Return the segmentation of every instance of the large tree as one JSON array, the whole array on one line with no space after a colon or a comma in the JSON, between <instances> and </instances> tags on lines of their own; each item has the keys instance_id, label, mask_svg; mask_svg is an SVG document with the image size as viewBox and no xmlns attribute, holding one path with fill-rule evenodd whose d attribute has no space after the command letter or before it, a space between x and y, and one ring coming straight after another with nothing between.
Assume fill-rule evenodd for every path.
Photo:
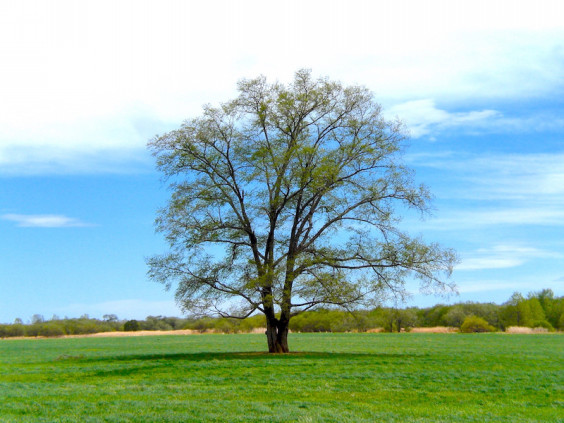
<instances>
[{"instance_id":1,"label":"large tree","mask_svg":"<svg viewBox=\"0 0 564 423\"><path fill-rule=\"evenodd\" d=\"M320 306L341 306L347 308L368 304L389 292L401 297L406 293L405 280L410 275L419 278L424 291L441 291L455 289L448 281L456 258L454 252L409 236L398 228L399 213L411 208L424 213L428 210L429 194L425 187L413 184L412 171L402 164L401 157L405 136L401 123L386 120L369 90L360 86L346 86L324 78L315 80L308 70L299 70L291 84L268 83L265 77L239 81L237 98L217 107L205 106L202 115L184 122L180 128L153 139L149 144L159 168L170 183L172 194L169 204L159 212L156 229L165 235L171 249L169 254L149 258L149 276L169 287L175 286L177 300L186 311L242 318L261 311L266 317L269 352L288 352L288 324L293 315Z\"/></svg>"}]
</instances>

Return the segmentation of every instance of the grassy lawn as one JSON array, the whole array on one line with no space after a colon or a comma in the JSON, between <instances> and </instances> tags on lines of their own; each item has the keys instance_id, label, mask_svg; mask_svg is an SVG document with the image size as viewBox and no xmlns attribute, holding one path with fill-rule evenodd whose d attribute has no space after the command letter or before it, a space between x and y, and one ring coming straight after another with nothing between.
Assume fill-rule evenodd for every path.
<instances>
[{"instance_id":1,"label":"grassy lawn","mask_svg":"<svg viewBox=\"0 0 564 423\"><path fill-rule=\"evenodd\" d=\"M264 335L211 335L21 340L0 340L0 422L141 421L178 422L201 421L234 422L313 422L322 421L345 422L485 422L564 422L564 335L448 334L290 334L290 348L298 353L287 355L265 355L266 341Z\"/></svg>"}]
</instances>

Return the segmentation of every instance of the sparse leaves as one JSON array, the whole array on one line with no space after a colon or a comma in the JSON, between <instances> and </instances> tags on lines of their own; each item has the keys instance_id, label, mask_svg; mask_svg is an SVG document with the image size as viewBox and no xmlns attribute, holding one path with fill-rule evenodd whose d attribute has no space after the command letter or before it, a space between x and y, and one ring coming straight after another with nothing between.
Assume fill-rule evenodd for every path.
<instances>
[{"instance_id":1,"label":"sparse leaves","mask_svg":"<svg viewBox=\"0 0 564 423\"><path fill-rule=\"evenodd\" d=\"M151 277L166 284L177 283L176 298L187 308L197 307L226 316L221 305L231 298L242 298L246 304L234 317L240 317L257 310L266 313L268 326L283 334L291 315L321 305L353 306L373 301L383 290L405 295L404 279L410 273L421 279L425 290L453 289L440 275L449 276L456 258L453 252L408 236L398 229L397 205L426 213L430 195L425 187L414 186L412 172L400 163L404 137L402 124L385 120L371 93L364 87L343 87L340 83L322 79L314 80L308 70L299 70L291 85L269 84L264 77L240 81L238 98L216 108L206 106L201 117L186 121L181 128L156 138L149 145L157 160L157 166L171 182L172 198L157 219L157 229L164 234L173 254L149 259Z\"/></svg>"}]
</instances>

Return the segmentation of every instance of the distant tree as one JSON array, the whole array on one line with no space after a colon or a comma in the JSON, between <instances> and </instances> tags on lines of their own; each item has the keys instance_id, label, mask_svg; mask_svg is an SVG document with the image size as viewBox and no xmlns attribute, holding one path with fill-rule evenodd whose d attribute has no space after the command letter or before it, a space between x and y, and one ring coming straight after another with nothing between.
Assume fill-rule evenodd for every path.
<instances>
[{"instance_id":1,"label":"distant tree","mask_svg":"<svg viewBox=\"0 0 564 423\"><path fill-rule=\"evenodd\" d=\"M445 315L451 310L452 306L442 305L444 304L439 304L430 308L418 310L418 316L421 324L425 327L430 327L441 326L445 325Z\"/></svg>"},{"instance_id":2,"label":"distant tree","mask_svg":"<svg viewBox=\"0 0 564 423\"><path fill-rule=\"evenodd\" d=\"M465 319L460 328L460 331L464 333L490 332L495 331L495 328L491 325L484 319L480 317L474 316L473 315L465 318Z\"/></svg>"},{"instance_id":3,"label":"distant tree","mask_svg":"<svg viewBox=\"0 0 564 423\"><path fill-rule=\"evenodd\" d=\"M451 327L460 327L466 318L471 314L465 308L463 304L456 304L451 307L447 313L443 316L443 320L445 325Z\"/></svg>"},{"instance_id":4,"label":"distant tree","mask_svg":"<svg viewBox=\"0 0 564 423\"><path fill-rule=\"evenodd\" d=\"M564 330L564 325L562 324L564 315L564 296L556 299L551 310L551 314L547 317L549 321L555 328L559 328L560 330Z\"/></svg>"},{"instance_id":5,"label":"distant tree","mask_svg":"<svg viewBox=\"0 0 564 423\"><path fill-rule=\"evenodd\" d=\"M382 310L382 317L381 324L385 331L390 332L399 332L403 329L407 331L416 326L418 322L418 317L415 309L386 308Z\"/></svg>"},{"instance_id":6,"label":"distant tree","mask_svg":"<svg viewBox=\"0 0 564 423\"><path fill-rule=\"evenodd\" d=\"M257 315L249 317L241 321L240 326L240 330L244 332L249 332L253 330L261 328L265 328L266 326L265 316L262 314L257 314Z\"/></svg>"},{"instance_id":7,"label":"distant tree","mask_svg":"<svg viewBox=\"0 0 564 423\"><path fill-rule=\"evenodd\" d=\"M539 300L536 296L531 295L526 299L519 293L514 293L508 302L505 303L501 314L501 320L504 327L515 326L533 327L538 326L546 327L546 316Z\"/></svg>"},{"instance_id":8,"label":"distant tree","mask_svg":"<svg viewBox=\"0 0 564 423\"><path fill-rule=\"evenodd\" d=\"M43 315L38 314L34 314L31 319L31 322L32 324L43 323L45 320L43 316Z\"/></svg>"},{"instance_id":9,"label":"distant tree","mask_svg":"<svg viewBox=\"0 0 564 423\"><path fill-rule=\"evenodd\" d=\"M22 320L18 318L14 323L7 328L6 332L6 336L13 337L20 336L24 336L25 334L25 327L22 322Z\"/></svg>"},{"instance_id":10,"label":"distant tree","mask_svg":"<svg viewBox=\"0 0 564 423\"><path fill-rule=\"evenodd\" d=\"M546 322L546 317L543 309L540 302L537 297L532 297L525 301L529 310L528 312L529 314L527 322L526 320L525 326L534 327L537 325L545 327L542 322Z\"/></svg>"},{"instance_id":11,"label":"distant tree","mask_svg":"<svg viewBox=\"0 0 564 423\"><path fill-rule=\"evenodd\" d=\"M117 322L118 320L118 316L114 314L107 314L103 315L103 320L107 322Z\"/></svg>"},{"instance_id":12,"label":"distant tree","mask_svg":"<svg viewBox=\"0 0 564 423\"><path fill-rule=\"evenodd\" d=\"M544 289L538 292L529 294L529 298L536 298L539 302L544 312L545 317L547 322L553 327L558 328L560 316L564 313L564 297L556 297L551 289Z\"/></svg>"},{"instance_id":13,"label":"distant tree","mask_svg":"<svg viewBox=\"0 0 564 423\"><path fill-rule=\"evenodd\" d=\"M138 321L136 320L129 320L124 323L124 331L128 332L129 331L136 331L140 330L140 325Z\"/></svg>"},{"instance_id":14,"label":"distant tree","mask_svg":"<svg viewBox=\"0 0 564 423\"><path fill-rule=\"evenodd\" d=\"M501 308L499 305L492 303L467 303L470 307L470 313L483 318L491 325L498 329L501 329L500 312Z\"/></svg>"},{"instance_id":15,"label":"distant tree","mask_svg":"<svg viewBox=\"0 0 564 423\"><path fill-rule=\"evenodd\" d=\"M549 315L555 300L554 292L550 289L544 289L536 293L532 293L528 296L531 298L537 298L544 311L545 315Z\"/></svg>"},{"instance_id":16,"label":"distant tree","mask_svg":"<svg viewBox=\"0 0 564 423\"><path fill-rule=\"evenodd\" d=\"M529 311L525 304L525 300L521 293L515 292L507 302L503 304L503 309L501 313L501 317L502 323L505 328L512 326L525 326L526 322L530 319Z\"/></svg>"},{"instance_id":17,"label":"distant tree","mask_svg":"<svg viewBox=\"0 0 564 423\"><path fill-rule=\"evenodd\" d=\"M475 316L483 318L491 325L496 327L500 327L499 314L499 309L500 307L492 303L483 303L468 302L456 304L450 307L447 313L443 315L442 320L446 326L456 327L460 327L464 321L468 316Z\"/></svg>"},{"instance_id":18,"label":"distant tree","mask_svg":"<svg viewBox=\"0 0 564 423\"><path fill-rule=\"evenodd\" d=\"M172 325L162 316L147 316L145 321L140 322L140 328L144 330L158 330L167 331L173 329Z\"/></svg>"},{"instance_id":19,"label":"distant tree","mask_svg":"<svg viewBox=\"0 0 564 423\"><path fill-rule=\"evenodd\" d=\"M176 282L176 298L186 311L242 318L260 310L266 317L268 347L270 352L289 352L287 338L290 319L301 312L323 306L353 307L363 304L368 305L386 292L400 298L406 294L403 280L410 275L420 279L424 292L453 290L455 285L447 281L457 257L454 252L409 236L398 228L399 212L407 207L426 213L430 197L426 187L414 185L412 172L400 161L405 138L401 123L384 119L380 106L365 87L347 86L325 79L314 80L308 70L299 70L291 85L269 84L264 77L239 82L239 97L218 107L206 106L201 117L186 121L180 128L154 139L149 145L157 160L157 166L171 182L172 198L157 219L157 229L164 234L171 247L170 254L148 259L150 277L170 287Z\"/></svg>"}]
</instances>

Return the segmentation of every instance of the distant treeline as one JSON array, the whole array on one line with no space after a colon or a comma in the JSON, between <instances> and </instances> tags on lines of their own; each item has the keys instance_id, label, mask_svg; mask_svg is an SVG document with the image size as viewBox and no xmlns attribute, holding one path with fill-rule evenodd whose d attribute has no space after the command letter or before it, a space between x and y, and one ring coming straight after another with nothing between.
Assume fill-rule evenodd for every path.
<instances>
[{"instance_id":1,"label":"distant treeline","mask_svg":"<svg viewBox=\"0 0 564 423\"><path fill-rule=\"evenodd\" d=\"M549 331L564 330L564 297L555 297L552 290L546 289L526 296L516 293L504 304L466 302L452 305L438 305L428 308L403 308L381 307L371 310L361 310L351 313L339 310L323 309L305 312L294 317L290 323L290 329L295 332L362 332L377 328L390 332L409 330L414 327L429 327L444 326L460 328L464 331L482 331L503 330L512 326L535 328L543 328ZM0 324L0 338L24 336L33 337L52 337L115 331L166 330L190 329L201 332L212 332L229 333L250 332L256 329L265 327L265 320L263 315L252 316L244 320L236 319L205 317L201 318L183 318L156 316L149 316L144 320L119 320L116 315L105 315L102 320L90 318L87 314L79 318L59 318L55 316L48 321L39 315L34 315L30 323L24 324L20 318L11 324Z\"/></svg>"}]
</instances>

